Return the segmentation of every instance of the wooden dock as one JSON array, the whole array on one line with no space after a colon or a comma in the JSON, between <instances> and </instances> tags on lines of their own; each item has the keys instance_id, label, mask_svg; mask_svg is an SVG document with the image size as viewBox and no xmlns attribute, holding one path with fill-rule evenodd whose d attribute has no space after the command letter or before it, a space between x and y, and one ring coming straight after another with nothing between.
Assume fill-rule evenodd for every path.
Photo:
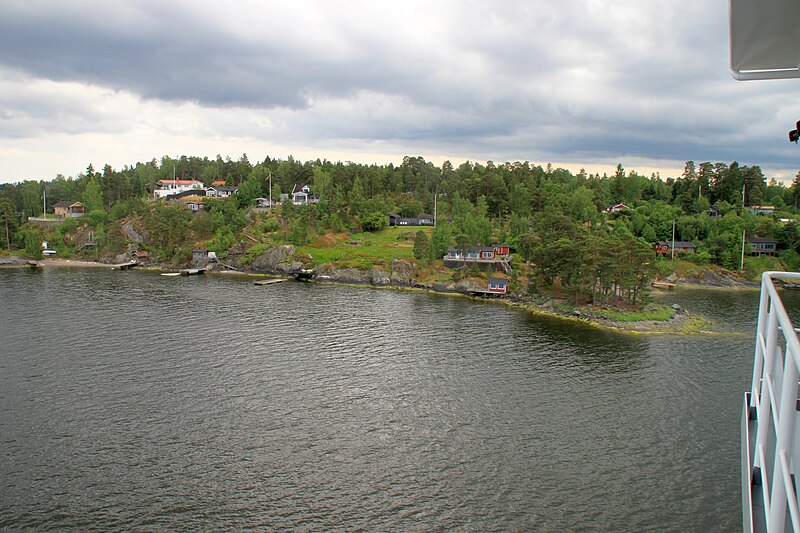
<instances>
[{"instance_id":1,"label":"wooden dock","mask_svg":"<svg viewBox=\"0 0 800 533\"><path fill-rule=\"evenodd\" d=\"M269 279L259 280L254 282L254 285L258 286L262 286L274 284L283 282L287 281L287 279L281 278L278 278L274 279Z\"/></svg>"},{"instance_id":2,"label":"wooden dock","mask_svg":"<svg viewBox=\"0 0 800 533\"><path fill-rule=\"evenodd\" d=\"M133 268L139 265L140 264L136 261L132 261L128 262L114 265L112 268L118 270L128 270Z\"/></svg>"},{"instance_id":3,"label":"wooden dock","mask_svg":"<svg viewBox=\"0 0 800 533\"><path fill-rule=\"evenodd\" d=\"M651 283L654 288L655 288L671 290L675 288L676 284L675 283L660 281L655 281Z\"/></svg>"},{"instance_id":4,"label":"wooden dock","mask_svg":"<svg viewBox=\"0 0 800 533\"><path fill-rule=\"evenodd\" d=\"M190 269L184 269L180 271L180 274L185 276L200 275L205 273L206 269L202 268L192 268Z\"/></svg>"}]
</instances>

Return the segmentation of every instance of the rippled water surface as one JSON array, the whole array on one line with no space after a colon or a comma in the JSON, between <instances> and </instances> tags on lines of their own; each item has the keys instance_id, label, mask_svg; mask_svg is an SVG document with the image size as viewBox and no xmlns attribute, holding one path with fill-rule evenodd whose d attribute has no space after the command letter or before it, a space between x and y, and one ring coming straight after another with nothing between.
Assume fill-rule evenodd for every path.
<instances>
[{"instance_id":1,"label":"rippled water surface","mask_svg":"<svg viewBox=\"0 0 800 533\"><path fill-rule=\"evenodd\" d=\"M0 271L0 528L107 530L154 529L390 530L661 531L740 531L739 420L741 396L750 381L757 292L679 291L665 298L714 318L727 335L634 337L536 317L500 305L438 295L293 283L254 287L249 280L214 277L166 278L151 273L66 269Z\"/></svg>"}]
</instances>

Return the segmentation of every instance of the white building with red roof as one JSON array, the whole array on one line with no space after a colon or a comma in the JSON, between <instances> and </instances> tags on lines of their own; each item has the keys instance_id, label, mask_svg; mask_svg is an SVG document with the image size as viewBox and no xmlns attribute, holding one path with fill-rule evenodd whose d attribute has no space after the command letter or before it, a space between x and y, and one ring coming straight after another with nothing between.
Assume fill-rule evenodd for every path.
<instances>
[{"instance_id":1,"label":"white building with red roof","mask_svg":"<svg viewBox=\"0 0 800 533\"><path fill-rule=\"evenodd\" d=\"M166 180L160 180L156 183L159 187L154 192L154 198L161 198L181 192L197 189L203 189L203 183L196 180L189 180L170 179Z\"/></svg>"}]
</instances>

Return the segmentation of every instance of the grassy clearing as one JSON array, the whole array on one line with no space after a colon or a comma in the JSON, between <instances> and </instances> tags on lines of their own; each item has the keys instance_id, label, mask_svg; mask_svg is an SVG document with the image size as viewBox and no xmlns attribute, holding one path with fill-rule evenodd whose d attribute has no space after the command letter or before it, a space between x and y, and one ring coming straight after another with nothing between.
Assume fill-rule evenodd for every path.
<instances>
[{"instance_id":1,"label":"grassy clearing","mask_svg":"<svg viewBox=\"0 0 800 533\"><path fill-rule=\"evenodd\" d=\"M675 312L672 308L666 307L660 307L651 309L637 310L608 309L592 308L577 306L568 302L559 302L554 306L560 310L568 312L577 310L586 315L622 322L661 321L668 321L674 316Z\"/></svg>"},{"instance_id":2,"label":"grassy clearing","mask_svg":"<svg viewBox=\"0 0 800 533\"><path fill-rule=\"evenodd\" d=\"M637 311L625 311L601 309L599 310L593 310L593 315L621 322L657 321L668 321L674 316L675 312L673 309L666 307L656 309Z\"/></svg>"},{"instance_id":3,"label":"grassy clearing","mask_svg":"<svg viewBox=\"0 0 800 533\"><path fill-rule=\"evenodd\" d=\"M314 243L297 247L298 253L311 255L314 265L335 262L339 268L350 268L367 269L377 266L388 267L394 259L413 260L413 244L416 231L405 228L392 227L376 232L362 233L350 235L345 234L331 235L325 235Z\"/></svg>"}]
</instances>

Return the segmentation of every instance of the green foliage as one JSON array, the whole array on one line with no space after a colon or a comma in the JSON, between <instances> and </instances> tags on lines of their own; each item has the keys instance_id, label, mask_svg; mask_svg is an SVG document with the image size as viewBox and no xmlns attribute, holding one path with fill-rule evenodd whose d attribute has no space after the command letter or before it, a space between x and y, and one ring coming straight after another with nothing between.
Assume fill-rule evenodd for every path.
<instances>
[{"instance_id":1,"label":"green foliage","mask_svg":"<svg viewBox=\"0 0 800 533\"><path fill-rule=\"evenodd\" d=\"M275 218L269 218L262 226L262 231L265 233L271 233L280 230L280 225L279 221Z\"/></svg>"},{"instance_id":2,"label":"green foliage","mask_svg":"<svg viewBox=\"0 0 800 533\"><path fill-rule=\"evenodd\" d=\"M258 244L248 249L241 261L245 265L250 265L259 257L266 252L270 248L271 244L261 243L263 244Z\"/></svg>"},{"instance_id":3,"label":"green foliage","mask_svg":"<svg viewBox=\"0 0 800 533\"><path fill-rule=\"evenodd\" d=\"M430 243L430 261L441 260L447 253L448 249L451 245L452 235L451 226L448 224L440 224L435 227L432 233Z\"/></svg>"},{"instance_id":4,"label":"green foliage","mask_svg":"<svg viewBox=\"0 0 800 533\"><path fill-rule=\"evenodd\" d=\"M781 225L774 216L753 216L743 207L770 202L780 209L782 218L799 218L800 177L789 187L765 178L759 167L733 163L687 162L683 175L665 180L656 174L648 178L619 166L611 177L519 162L501 164L466 162L455 168L448 161L439 168L419 157L406 157L400 167L268 158L252 166L244 154L239 158L165 157L116 170L105 164L99 173L91 165L74 179L59 176L50 182L31 180L16 184L0 184L0 222L9 226L9 236L21 244L18 215L41 214L44 192L50 205L61 200L81 200L89 213L80 221L92 225L106 253L119 253L127 244L120 235L120 221L134 219L154 242L150 245L162 261L182 256L182 250L211 241L220 251L241 238L242 229L250 222L245 215L256 196L268 196L268 176L272 176L273 197L307 183L320 201L316 206L294 206L289 200L266 221L256 219L247 233L257 236L267 232L271 241L282 240L304 246L326 231L340 232L360 228L382 236L386 213L394 211L411 218L433 210L436 197L439 224L430 237L426 254L423 240L413 251L410 241L391 253L440 260L454 240L460 246L506 241L530 265L530 285L537 286L560 279L564 288L578 299L641 301L647 269L633 268L635 260L653 270L666 267L665 261L653 261L652 242L671 239L674 221L676 240L693 241L701 250L680 265L713 263L729 268L739 268L742 234L779 239L786 268L797 268L800 251L800 228L796 223ZM148 201L148 192L158 180L174 177L182 179L225 180L229 185L240 184L239 195L228 199L206 199L207 213L192 215L180 205L173 212ZM352 264L366 264L380 253L360 246ZM610 216L601 212L603 207L621 200L633 208ZM56 229L52 242L66 248L65 229ZM719 207L722 218L707 217L708 206ZM320 255L334 257L334 251L321 248Z\"/></svg>"},{"instance_id":5,"label":"green foliage","mask_svg":"<svg viewBox=\"0 0 800 533\"><path fill-rule=\"evenodd\" d=\"M231 248L237 241L232 229L227 226L223 226L215 231L213 243L209 247L210 250L214 251L223 258L227 254L227 250Z\"/></svg>"},{"instance_id":6,"label":"green foliage","mask_svg":"<svg viewBox=\"0 0 800 533\"><path fill-rule=\"evenodd\" d=\"M786 270L796 272L800 271L800 253L792 249L788 249L790 250L786 250L780 254L780 258L783 263Z\"/></svg>"},{"instance_id":7,"label":"green foliage","mask_svg":"<svg viewBox=\"0 0 800 533\"><path fill-rule=\"evenodd\" d=\"M2 245L5 249L10 249L10 244L14 238L14 233L18 225L19 221L15 213L15 209L13 203L7 198L0 198L0 230L3 234Z\"/></svg>"},{"instance_id":8,"label":"green foliage","mask_svg":"<svg viewBox=\"0 0 800 533\"><path fill-rule=\"evenodd\" d=\"M24 249L27 255L37 259L42 258L42 243L45 239L44 236L39 228L27 226L18 231L15 237L17 241Z\"/></svg>"},{"instance_id":9,"label":"green foliage","mask_svg":"<svg viewBox=\"0 0 800 533\"><path fill-rule=\"evenodd\" d=\"M712 256L710 252L705 250L701 250L693 254L686 254L685 259L695 264L700 265L705 265L711 263L712 259Z\"/></svg>"},{"instance_id":10,"label":"green foliage","mask_svg":"<svg viewBox=\"0 0 800 533\"><path fill-rule=\"evenodd\" d=\"M391 227L378 232L362 233L348 236L345 240L337 240L335 244L308 244L296 246L298 254L313 256L313 264L319 264L335 262L342 268L356 268L367 269L377 265L390 265L394 259L412 260L413 256L413 246L405 239L397 239L408 229Z\"/></svg>"},{"instance_id":11,"label":"green foliage","mask_svg":"<svg viewBox=\"0 0 800 533\"><path fill-rule=\"evenodd\" d=\"M186 242L187 232L192 216L191 212L183 206L168 204L161 202L153 202L144 214L143 221L147 232L151 237L155 252L162 261L169 261L180 256L180 248L189 248L189 261L191 257L191 244Z\"/></svg>"},{"instance_id":12,"label":"green foliage","mask_svg":"<svg viewBox=\"0 0 800 533\"><path fill-rule=\"evenodd\" d=\"M744 263L744 270L747 277L754 280L759 278L762 273L766 271L782 270L781 260L775 257L765 256L759 256L757 257L746 257Z\"/></svg>"},{"instance_id":13,"label":"green foliage","mask_svg":"<svg viewBox=\"0 0 800 533\"><path fill-rule=\"evenodd\" d=\"M431 247L430 240L425 231L419 230L416 234L414 242L413 253L414 257L419 260L428 260L431 254L430 247Z\"/></svg>"},{"instance_id":14,"label":"green foliage","mask_svg":"<svg viewBox=\"0 0 800 533\"><path fill-rule=\"evenodd\" d=\"M668 307L660 307L656 309L644 311L623 311L607 309L596 309L592 311L595 316L606 318L620 322L658 321L667 321L673 318L675 311Z\"/></svg>"},{"instance_id":15,"label":"green foliage","mask_svg":"<svg viewBox=\"0 0 800 533\"><path fill-rule=\"evenodd\" d=\"M378 231L386 227L388 223L386 215L380 212L374 212L362 217L361 224L363 231Z\"/></svg>"},{"instance_id":16,"label":"green foliage","mask_svg":"<svg viewBox=\"0 0 800 533\"><path fill-rule=\"evenodd\" d=\"M248 208L255 205L255 199L263 196L263 190L262 188L264 184L263 179L260 175L257 174L250 177L241 184L238 191L234 197L236 200L239 208Z\"/></svg>"},{"instance_id":17,"label":"green foliage","mask_svg":"<svg viewBox=\"0 0 800 533\"><path fill-rule=\"evenodd\" d=\"M101 210L104 208L104 202L103 193L96 179L90 178L87 182L82 197L82 203L84 204L85 210L88 213Z\"/></svg>"},{"instance_id":18,"label":"green foliage","mask_svg":"<svg viewBox=\"0 0 800 533\"><path fill-rule=\"evenodd\" d=\"M288 224L288 233L287 238L288 242L297 245L305 245L308 241L308 228L307 219L304 217L297 217Z\"/></svg>"},{"instance_id":19,"label":"green foliage","mask_svg":"<svg viewBox=\"0 0 800 533\"><path fill-rule=\"evenodd\" d=\"M81 223L78 218L66 218L62 223L58 225L55 229L56 232L63 236L64 235L75 230L79 227Z\"/></svg>"},{"instance_id":20,"label":"green foliage","mask_svg":"<svg viewBox=\"0 0 800 533\"><path fill-rule=\"evenodd\" d=\"M96 210L88 212L81 220L96 229L100 226L104 225L108 222L109 218L108 213L102 209L96 209Z\"/></svg>"}]
</instances>

